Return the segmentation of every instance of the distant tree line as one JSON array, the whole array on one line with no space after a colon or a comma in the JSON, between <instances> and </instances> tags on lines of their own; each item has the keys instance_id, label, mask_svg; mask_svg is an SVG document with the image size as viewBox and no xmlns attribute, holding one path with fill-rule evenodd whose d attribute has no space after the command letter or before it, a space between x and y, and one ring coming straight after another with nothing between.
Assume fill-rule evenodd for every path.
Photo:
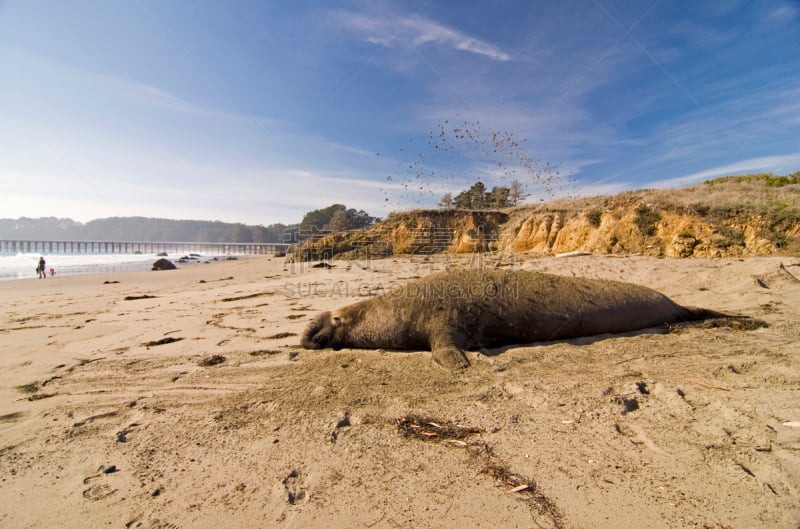
<instances>
[{"instance_id":1,"label":"distant tree line","mask_svg":"<svg viewBox=\"0 0 800 529\"><path fill-rule=\"evenodd\" d=\"M66 240L85 241L204 242L273 243L284 242L285 235L298 225L273 224L268 226L212 221L183 220L137 217L115 217L98 219L83 223L66 218L31 218L24 217L17 219L0 219L0 237L7 239L32 240Z\"/></svg>"},{"instance_id":2,"label":"distant tree line","mask_svg":"<svg viewBox=\"0 0 800 529\"><path fill-rule=\"evenodd\" d=\"M0 219L0 238L22 240L122 241L163 242L198 242L273 243L296 242L321 231L339 231L369 227L380 219L370 216L362 210L349 209L341 204L335 204L326 208L307 212L300 224L247 225L240 223L226 223L218 221L181 220L139 217L115 217L98 219L83 223L70 219L53 217L39 218Z\"/></svg>"},{"instance_id":3,"label":"distant tree line","mask_svg":"<svg viewBox=\"0 0 800 529\"><path fill-rule=\"evenodd\" d=\"M461 192L454 197L449 192L443 196L438 205L446 209L468 209L475 210L504 208L519 205L528 196L525 192L524 187L519 181L513 180L510 187L496 186L488 191L482 182L478 181L468 189Z\"/></svg>"},{"instance_id":4,"label":"distant tree line","mask_svg":"<svg viewBox=\"0 0 800 529\"><path fill-rule=\"evenodd\" d=\"M308 236L315 233L324 232L334 232L365 228L371 226L380 219L371 216L363 210L348 209L345 205L339 204L334 204L326 208L310 211L304 215L299 227L301 235Z\"/></svg>"}]
</instances>

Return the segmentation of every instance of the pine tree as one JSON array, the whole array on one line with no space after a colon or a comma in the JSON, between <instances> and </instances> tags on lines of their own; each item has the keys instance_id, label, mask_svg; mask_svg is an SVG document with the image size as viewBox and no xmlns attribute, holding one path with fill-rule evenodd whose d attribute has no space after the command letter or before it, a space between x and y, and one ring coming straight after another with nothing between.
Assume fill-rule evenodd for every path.
<instances>
[{"instance_id":1,"label":"pine tree","mask_svg":"<svg viewBox=\"0 0 800 529\"><path fill-rule=\"evenodd\" d=\"M488 195L487 200L487 207L492 208L503 208L508 207L510 203L509 201L510 189L502 186L495 186Z\"/></svg>"},{"instance_id":2,"label":"pine tree","mask_svg":"<svg viewBox=\"0 0 800 529\"><path fill-rule=\"evenodd\" d=\"M471 209L485 209L487 202L487 197L485 185L481 181L477 181L470 189L469 192L471 203Z\"/></svg>"}]
</instances>

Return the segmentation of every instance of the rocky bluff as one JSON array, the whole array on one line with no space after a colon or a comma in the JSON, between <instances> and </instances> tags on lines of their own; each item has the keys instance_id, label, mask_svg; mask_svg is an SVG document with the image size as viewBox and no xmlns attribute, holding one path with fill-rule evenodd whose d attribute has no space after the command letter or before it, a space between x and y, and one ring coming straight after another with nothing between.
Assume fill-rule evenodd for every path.
<instances>
[{"instance_id":1,"label":"rocky bluff","mask_svg":"<svg viewBox=\"0 0 800 529\"><path fill-rule=\"evenodd\" d=\"M328 234L306 242L294 248L290 255L296 260L313 260L325 258L353 258L450 252L463 253L494 251L555 254L579 251L601 254L636 254L670 257L729 257L780 254L800 255L800 184L796 174L791 177L778 177L777 184L767 174L724 178L689 187L667 190L647 190L628 192L613 196L560 200L535 206L524 206L496 211L440 210L416 210L390 214L385 220L366 230Z\"/></svg>"}]
</instances>

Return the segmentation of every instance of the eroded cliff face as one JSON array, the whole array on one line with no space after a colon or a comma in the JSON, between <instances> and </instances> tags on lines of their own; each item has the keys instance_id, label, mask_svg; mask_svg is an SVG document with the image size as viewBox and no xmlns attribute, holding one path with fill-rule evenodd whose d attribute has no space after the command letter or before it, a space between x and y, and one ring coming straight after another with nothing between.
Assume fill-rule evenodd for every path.
<instances>
[{"instance_id":1,"label":"eroded cliff face","mask_svg":"<svg viewBox=\"0 0 800 529\"><path fill-rule=\"evenodd\" d=\"M422 210L393 214L374 227L364 231L334 234L307 242L294 251L295 259L382 257L396 255L498 251L558 254L578 251L600 254L637 254L678 258L691 257L731 257L779 254L800 255L800 219L789 216L733 210L697 211L687 208L660 208L644 202L630 199L607 202L604 208L557 210L544 206L518 208L509 212Z\"/></svg>"},{"instance_id":2,"label":"eroded cliff face","mask_svg":"<svg viewBox=\"0 0 800 529\"><path fill-rule=\"evenodd\" d=\"M798 226L789 227L788 231L781 231L772 220L759 215L739 214L725 220L704 218L693 214L649 209L644 213L633 210L610 210L599 213L533 212L507 225L504 230L503 247L518 252L530 252L556 254L577 251L604 254L638 254L669 257L710 257L764 255L779 253L796 253L800 245Z\"/></svg>"},{"instance_id":3,"label":"eroded cliff face","mask_svg":"<svg viewBox=\"0 0 800 529\"><path fill-rule=\"evenodd\" d=\"M427 255L444 252L455 253L467 253L491 251L497 249L501 228L508 220L508 215L502 212L486 211L422 210L392 214L384 221L369 229L328 235L307 241L293 251L294 259L307 260L335 257L348 258L386 257L392 255Z\"/></svg>"},{"instance_id":4,"label":"eroded cliff face","mask_svg":"<svg viewBox=\"0 0 800 529\"><path fill-rule=\"evenodd\" d=\"M492 245L498 238L500 227L509 219L505 213L497 212L420 211L403 214L397 214L387 219L383 232L386 233L394 254L417 254L441 252L460 253L482 252L493 249Z\"/></svg>"}]
</instances>

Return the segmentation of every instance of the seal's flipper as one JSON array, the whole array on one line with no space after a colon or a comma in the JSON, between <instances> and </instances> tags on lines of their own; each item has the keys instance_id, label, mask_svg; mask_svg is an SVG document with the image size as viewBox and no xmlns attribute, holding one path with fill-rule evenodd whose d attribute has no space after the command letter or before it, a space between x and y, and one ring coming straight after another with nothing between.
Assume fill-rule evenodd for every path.
<instances>
[{"instance_id":1,"label":"seal's flipper","mask_svg":"<svg viewBox=\"0 0 800 529\"><path fill-rule=\"evenodd\" d=\"M469 367L470 363L460 346L464 343L459 333L451 331L446 324L441 324L438 329L430 338L430 346L433 361L439 365L448 369L463 369Z\"/></svg>"},{"instance_id":2,"label":"seal's flipper","mask_svg":"<svg viewBox=\"0 0 800 529\"><path fill-rule=\"evenodd\" d=\"M449 346L445 346L432 349L432 357L433 361L443 367L450 369L461 369L469 367L470 363L465 354L459 349L453 345Z\"/></svg>"}]
</instances>

